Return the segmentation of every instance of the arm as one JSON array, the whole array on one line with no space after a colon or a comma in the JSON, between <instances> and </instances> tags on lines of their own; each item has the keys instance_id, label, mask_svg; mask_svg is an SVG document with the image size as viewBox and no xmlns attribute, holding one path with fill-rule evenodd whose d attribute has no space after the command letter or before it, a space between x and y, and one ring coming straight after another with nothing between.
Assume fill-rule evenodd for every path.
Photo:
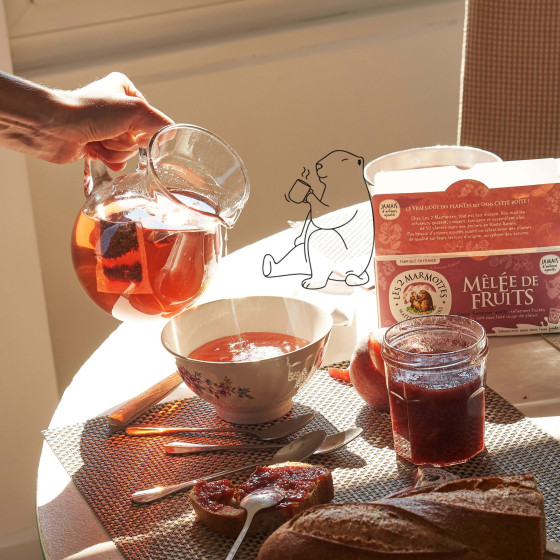
<instances>
[{"instance_id":1,"label":"arm","mask_svg":"<svg viewBox=\"0 0 560 560\"><path fill-rule=\"evenodd\" d=\"M0 73L0 147L11 149L54 163L65 163L75 161L87 155L100 159L116 172L123 169L127 160L137 152L138 137L155 133L161 127L172 123L171 119L151 106L125 75L115 72L82 88L69 91L52 89L5 73Z\"/></svg>"},{"instance_id":2,"label":"arm","mask_svg":"<svg viewBox=\"0 0 560 560\"><path fill-rule=\"evenodd\" d=\"M308 212L308 213L303 224L302 229L300 233L296 238L294 241L294 246L296 246L304 242L306 237L308 228L309 228L311 212Z\"/></svg>"},{"instance_id":3,"label":"arm","mask_svg":"<svg viewBox=\"0 0 560 560\"><path fill-rule=\"evenodd\" d=\"M310 207L310 219L314 221L319 217L328 212L329 212L329 206L325 203L313 191L307 195L305 201Z\"/></svg>"}]
</instances>

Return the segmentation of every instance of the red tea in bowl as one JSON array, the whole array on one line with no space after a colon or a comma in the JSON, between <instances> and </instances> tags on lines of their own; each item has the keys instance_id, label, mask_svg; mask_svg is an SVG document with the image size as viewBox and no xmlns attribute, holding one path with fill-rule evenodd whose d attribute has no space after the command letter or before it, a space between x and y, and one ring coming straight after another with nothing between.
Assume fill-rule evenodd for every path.
<instances>
[{"instance_id":1,"label":"red tea in bowl","mask_svg":"<svg viewBox=\"0 0 560 560\"><path fill-rule=\"evenodd\" d=\"M301 348L309 344L307 340L287 334L268 332L244 332L237 335L232 335L219 338L206 343L197 348L190 354L189 358L203 361L220 362L242 362L262 360L279 356Z\"/></svg>"}]
</instances>

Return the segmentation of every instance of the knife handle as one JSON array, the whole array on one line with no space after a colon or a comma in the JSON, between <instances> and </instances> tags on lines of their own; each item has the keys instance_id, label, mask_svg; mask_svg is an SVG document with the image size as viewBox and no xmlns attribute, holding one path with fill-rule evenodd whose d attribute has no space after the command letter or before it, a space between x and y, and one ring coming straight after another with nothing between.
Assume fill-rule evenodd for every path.
<instances>
[{"instance_id":1,"label":"knife handle","mask_svg":"<svg viewBox=\"0 0 560 560\"><path fill-rule=\"evenodd\" d=\"M133 398L123 404L112 413L108 417L109 424L116 428L122 428L146 411L152 406L157 403L179 386L183 381L179 373L175 372Z\"/></svg>"}]
</instances>

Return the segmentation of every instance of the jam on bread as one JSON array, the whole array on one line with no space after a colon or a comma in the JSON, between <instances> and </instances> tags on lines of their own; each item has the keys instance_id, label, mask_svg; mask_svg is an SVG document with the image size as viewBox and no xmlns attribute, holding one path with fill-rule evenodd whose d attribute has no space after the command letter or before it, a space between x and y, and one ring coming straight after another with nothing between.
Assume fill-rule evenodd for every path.
<instances>
[{"instance_id":1,"label":"jam on bread","mask_svg":"<svg viewBox=\"0 0 560 560\"><path fill-rule=\"evenodd\" d=\"M248 494L258 489L269 487L281 488L286 494L284 500L275 506L258 512L251 526L251 532L270 532L295 515L312 506L329 502L334 498L334 492L331 473L325 467L293 462L275 465L257 467L245 483L235 486L228 478L216 481L200 481L192 489L189 496L199 520L215 532L234 537L238 535L246 519L246 512L240 505L241 500Z\"/></svg>"}]
</instances>

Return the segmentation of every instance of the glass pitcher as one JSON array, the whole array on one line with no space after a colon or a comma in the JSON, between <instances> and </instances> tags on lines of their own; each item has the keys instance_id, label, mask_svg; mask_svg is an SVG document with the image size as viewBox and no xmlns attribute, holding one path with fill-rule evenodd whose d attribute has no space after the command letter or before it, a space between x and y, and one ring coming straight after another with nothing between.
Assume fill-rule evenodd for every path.
<instances>
[{"instance_id":1,"label":"glass pitcher","mask_svg":"<svg viewBox=\"0 0 560 560\"><path fill-rule=\"evenodd\" d=\"M84 178L85 203L74 222L71 247L74 267L83 289L97 305L120 320L156 317L170 318L197 301L212 276L222 252L222 227L232 228L249 197L249 182L245 167L241 159L229 145L210 131L193 125L175 124L164 127L151 138L148 148L139 147L139 163L135 172L112 178L102 161L86 159Z\"/></svg>"}]
</instances>

